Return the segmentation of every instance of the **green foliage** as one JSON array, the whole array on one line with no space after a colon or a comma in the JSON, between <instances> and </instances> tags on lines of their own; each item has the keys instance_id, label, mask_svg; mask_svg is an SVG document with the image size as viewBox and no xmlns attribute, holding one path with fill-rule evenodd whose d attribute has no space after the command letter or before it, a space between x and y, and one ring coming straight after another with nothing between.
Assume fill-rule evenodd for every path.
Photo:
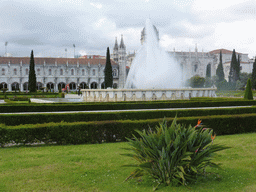
<instances>
[{"instance_id":1,"label":"green foliage","mask_svg":"<svg viewBox=\"0 0 256 192\"><path fill-rule=\"evenodd\" d=\"M248 78L245 92L244 99L249 100L253 100L253 97L251 85L251 80L249 79Z\"/></svg>"},{"instance_id":2,"label":"green foliage","mask_svg":"<svg viewBox=\"0 0 256 192\"><path fill-rule=\"evenodd\" d=\"M134 166L138 168L127 178L135 177L139 177L145 174L149 174L156 180L158 184L173 185L181 184L186 185L197 180L198 177L205 174L205 168L209 166L214 167L218 167L218 165L212 162L214 152L223 150L228 148L222 145L213 145L213 139L217 135L213 136L213 130L193 127L190 125L187 129L185 125L176 124L176 117L169 128L166 121L162 122L156 129L156 131L148 130L150 131L138 131L139 137L134 136L134 139L127 138L131 147L132 153L126 154L138 161L138 164L129 166Z\"/></svg>"},{"instance_id":3,"label":"green foliage","mask_svg":"<svg viewBox=\"0 0 256 192\"><path fill-rule=\"evenodd\" d=\"M193 88L203 88L205 83L205 78L198 76L193 76L195 77L191 77L189 80L189 85Z\"/></svg>"},{"instance_id":4,"label":"green foliage","mask_svg":"<svg viewBox=\"0 0 256 192\"><path fill-rule=\"evenodd\" d=\"M63 92L60 93L61 97L61 98L65 98L65 93Z\"/></svg>"},{"instance_id":5,"label":"green foliage","mask_svg":"<svg viewBox=\"0 0 256 192\"><path fill-rule=\"evenodd\" d=\"M247 83L247 80L250 78L252 81L252 73L247 73L243 72L245 73L240 73L240 80L242 88L240 88L244 90L245 87Z\"/></svg>"},{"instance_id":6,"label":"green foliage","mask_svg":"<svg viewBox=\"0 0 256 192\"><path fill-rule=\"evenodd\" d=\"M30 93L31 92L36 92L37 88L36 90L36 81L35 66L34 60L33 49L31 52L30 63L29 76L29 80L28 85Z\"/></svg>"},{"instance_id":7,"label":"green foliage","mask_svg":"<svg viewBox=\"0 0 256 192\"><path fill-rule=\"evenodd\" d=\"M220 50L220 61L216 71L216 74L218 78L218 81L216 82L220 82L224 81L225 78L224 73L222 61L222 53Z\"/></svg>"},{"instance_id":8,"label":"green foliage","mask_svg":"<svg viewBox=\"0 0 256 192\"><path fill-rule=\"evenodd\" d=\"M208 88L212 87L213 85L213 80L210 78L206 77L205 82L205 87Z\"/></svg>"},{"instance_id":9,"label":"green foliage","mask_svg":"<svg viewBox=\"0 0 256 192\"><path fill-rule=\"evenodd\" d=\"M252 88L255 89L256 89L256 58L255 56L255 60L253 64L252 78Z\"/></svg>"},{"instance_id":10,"label":"green foliage","mask_svg":"<svg viewBox=\"0 0 256 192\"><path fill-rule=\"evenodd\" d=\"M229 79L229 83L236 83L237 80L239 80L240 68L240 56L238 57L239 61L236 59L236 53L234 48L233 51L231 61L230 68Z\"/></svg>"},{"instance_id":11,"label":"green foliage","mask_svg":"<svg viewBox=\"0 0 256 192\"><path fill-rule=\"evenodd\" d=\"M34 124L30 124L14 126L7 126L0 123L0 142L3 147L7 143L32 143L40 141L45 142L55 142L59 144L72 144L93 143L110 142L125 141L125 138L133 138L133 134L138 135L134 130L147 130L149 126L153 127L157 126L162 119L126 120L97 121L83 122L74 122L70 123L64 122L56 123ZM246 133L255 132L256 116L255 112L250 114L221 115L186 117L177 118L177 122L188 126L188 125L192 124L200 118L219 135ZM166 118L167 123L171 123L174 118Z\"/></svg>"},{"instance_id":12,"label":"green foliage","mask_svg":"<svg viewBox=\"0 0 256 192\"><path fill-rule=\"evenodd\" d=\"M111 87L112 89L113 85L113 79L112 68L110 59L109 46L107 49L106 60L106 64L104 72L105 76L105 88Z\"/></svg>"},{"instance_id":13,"label":"green foliage","mask_svg":"<svg viewBox=\"0 0 256 192\"><path fill-rule=\"evenodd\" d=\"M211 78L211 64L208 64L206 70L206 78Z\"/></svg>"},{"instance_id":14,"label":"green foliage","mask_svg":"<svg viewBox=\"0 0 256 192\"><path fill-rule=\"evenodd\" d=\"M227 108L205 109L196 109L190 110L192 109L178 110L159 110L149 111L115 112L93 113L88 112L86 113L52 113L40 114L42 113L36 114L2 114L0 117L0 123L10 126L14 126L24 124L40 124L53 122L57 123L64 122L79 122L102 121L133 120L140 120L155 119L159 119L163 117L163 116L168 117L174 117L177 113L181 117L190 117L201 116L202 113L204 116L223 115L236 115L245 113L247 114L256 113L256 107L238 107L236 108ZM203 102L213 102L207 99Z\"/></svg>"}]
</instances>

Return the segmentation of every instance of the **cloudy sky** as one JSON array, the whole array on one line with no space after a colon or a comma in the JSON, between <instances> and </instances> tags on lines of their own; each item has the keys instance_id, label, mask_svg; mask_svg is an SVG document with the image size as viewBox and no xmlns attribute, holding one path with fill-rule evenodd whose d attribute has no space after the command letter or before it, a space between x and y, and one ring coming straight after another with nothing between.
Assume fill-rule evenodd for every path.
<instances>
[{"instance_id":1,"label":"cloudy sky","mask_svg":"<svg viewBox=\"0 0 256 192\"><path fill-rule=\"evenodd\" d=\"M29 56L32 49L34 50L35 56L48 57L65 57L67 48L67 53L68 57L74 57L74 43L76 54L94 54L105 55L108 45L112 50L116 36L120 42L121 34L123 34L128 53L139 49L140 43L140 34L145 24L146 19L150 17L153 24L158 28L160 37L160 42L163 47L168 50L187 51L194 50L196 43L199 51L209 51L220 48L231 49L236 49L237 52L248 53L250 57L254 57L256 53L256 0L234 0L230 1L216 0L212 1L206 0L103 0L1 0L0 7L0 56L4 55L6 50L5 42L8 42L7 47L7 52L12 54L12 56Z\"/></svg>"}]
</instances>

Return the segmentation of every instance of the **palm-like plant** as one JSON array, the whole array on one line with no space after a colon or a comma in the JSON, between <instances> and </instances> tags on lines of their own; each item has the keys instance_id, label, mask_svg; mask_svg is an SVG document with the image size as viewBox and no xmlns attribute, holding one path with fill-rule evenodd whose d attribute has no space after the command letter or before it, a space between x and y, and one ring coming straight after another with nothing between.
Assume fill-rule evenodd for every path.
<instances>
[{"instance_id":1,"label":"palm-like plant","mask_svg":"<svg viewBox=\"0 0 256 192\"><path fill-rule=\"evenodd\" d=\"M126 166L133 166L137 167L126 180L133 177L139 177L145 174L149 174L160 184L162 183L167 185L174 184L179 184L186 185L191 181L195 181L199 175L205 174L204 173L206 166L218 167L218 165L212 162L213 153L228 148L222 145L213 144L213 130L209 129L189 126L187 129L184 125L176 124L176 117L169 128L165 120L157 126L155 131L150 130L148 131L137 131L140 137L139 138L134 136L134 139L128 139L129 145L133 148L128 148L134 153L125 154L137 160L139 164Z\"/></svg>"}]
</instances>

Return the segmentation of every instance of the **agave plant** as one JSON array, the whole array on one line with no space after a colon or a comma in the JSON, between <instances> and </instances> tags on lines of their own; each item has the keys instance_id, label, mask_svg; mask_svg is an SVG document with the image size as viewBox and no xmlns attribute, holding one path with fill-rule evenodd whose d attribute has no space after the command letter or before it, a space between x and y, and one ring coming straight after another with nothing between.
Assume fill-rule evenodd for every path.
<instances>
[{"instance_id":1,"label":"agave plant","mask_svg":"<svg viewBox=\"0 0 256 192\"><path fill-rule=\"evenodd\" d=\"M157 126L155 131L150 130L146 131L137 131L140 137L134 137L134 139L128 139L131 148L127 149L133 152L125 155L129 156L137 160L138 164L132 165L125 165L136 167L136 168L126 180L133 178L140 177L146 174L150 174L157 182L158 184L164 184L168 185L172 184L176 185L177 184L187 185L191 181L196 181L199 175L204 175L206 166L219 167L218 165L212 162L213 154L218 151L228 148L222 145L213 144L214 137L212 129L204 128L198 126L201 122L199 120L197 126L193 127L191 125L187 128L183 125L176 123L176 117L169 128L165 120Z\"/></svg>"}]
</instances>

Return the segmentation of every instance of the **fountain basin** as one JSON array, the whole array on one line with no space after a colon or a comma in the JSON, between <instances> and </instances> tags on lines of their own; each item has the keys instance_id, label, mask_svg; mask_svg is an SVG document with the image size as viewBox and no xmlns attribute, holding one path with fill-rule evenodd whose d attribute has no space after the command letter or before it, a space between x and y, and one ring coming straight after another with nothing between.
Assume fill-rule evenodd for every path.
<instances>
[{"instance_id":1,"label":"fountain basin","mask_svg":"<svg viewBox=\"0 0 256 192\"><path fill-rule=\"evenodd\" d=\"M85 102L107 102L130 101L144 101L165 100L189 99L195 97L216 97L215 91L218 89L214 88L183 88L179 89L83 89L81 90L83 99Z\"/></svg>"}]
</instances>

